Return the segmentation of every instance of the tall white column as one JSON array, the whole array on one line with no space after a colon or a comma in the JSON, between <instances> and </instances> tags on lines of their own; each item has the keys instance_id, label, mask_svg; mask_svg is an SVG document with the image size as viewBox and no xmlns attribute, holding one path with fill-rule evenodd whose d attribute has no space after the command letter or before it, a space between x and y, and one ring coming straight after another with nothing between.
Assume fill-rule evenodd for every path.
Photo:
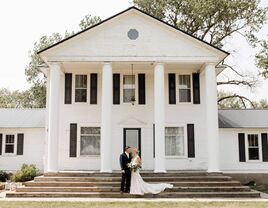
<instances>
[{"instance_id":1,"label":"tall white column","mask_svg":"<svg viewBox=\"0 0 268 208\"><path fill-rule=\"evenodd\" d=\"M166 172L165 165L165 108L164 81L164 64L162 63L156 63L154 69L154 109L155 131L155 167L154 172Z\"/></svg>"},{"instance_id":2,"label":"tall white column","mask_svg":"<svg viewBox=\"0 0 268 208\"><path fill-rule=\"evenodd\" d=\"M101 120L101 168L100 172L112 172L111 163L112 163L111 156L111 125L112 103L112 64L109 62L105 62L104 64L103 62L102 73L102 99Z\"/></svg>"},{"instance_id":3,"label":"tall white column","mask_svg":"<svg viewBox=\"0 0 268 208\"><path fill-rule=\"evenodd\" d=\"M217 94L217 88L216 75L215 64L206 64L205 69L205 78L206 110L207 131L208 147L208 172L220 172L219 165L219 137L218 116Z\"/></svg>"},{"instance_id":4,"label":"tall white column","mask_svg":"<svg viewBox=\"0 0 268 208\"><path fill-rule=\"evenodd\" d=\"M60 85L60 78L61 72L60 65L57 63L52 63L50 66L49 92L48 107L48 135L47 148L48 146L47 153L47 168L46 172L58 172L58 141L59 131L58 133L59 125L59 107Z\"/></svg>"}]
</instances>

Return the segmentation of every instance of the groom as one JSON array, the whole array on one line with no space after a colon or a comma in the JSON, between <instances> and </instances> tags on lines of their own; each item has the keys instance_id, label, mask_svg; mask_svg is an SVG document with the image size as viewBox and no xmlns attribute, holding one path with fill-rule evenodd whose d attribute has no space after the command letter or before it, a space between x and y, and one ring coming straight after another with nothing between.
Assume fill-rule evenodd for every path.
<instances>
[{"instance_id":1,"label":"groom","mask_svg":"<svg viewBox=\"0 0 268 208\"><path fill-rule=\"evenodd\" d=\"M131 172L130 168L128 167L128 163L132 162L131 161L131 157L130 153L131 151L131 147L127 146L125 148L125 152L120 155L120 164L122 172L121 187L121 192L128 193L130 192L130 188Z\"/></svg>"}]
</instances>

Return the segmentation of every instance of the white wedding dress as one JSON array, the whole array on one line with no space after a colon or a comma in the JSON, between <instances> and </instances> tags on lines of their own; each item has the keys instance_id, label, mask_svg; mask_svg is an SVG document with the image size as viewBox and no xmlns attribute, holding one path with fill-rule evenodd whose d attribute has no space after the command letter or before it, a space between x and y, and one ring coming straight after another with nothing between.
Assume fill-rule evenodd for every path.
<instances>
[{"instance_id":1,"label":"white wedding dress","mask_svg":"<svg viewBox=\"0 0 268 208\"><path fill-rule=\"evenodd\" d=\"M151 184L144 182L139 172L139 168L136 172L132 171L131 174L131 181L130 190L130 194L137 195L143 195L146 193L157 194L163 191L167 188L173 188L173 186L172 184L162 183L155 184ZM131 160L137 160L137 157L136 157Z\"/></svg>"}]
</instances>

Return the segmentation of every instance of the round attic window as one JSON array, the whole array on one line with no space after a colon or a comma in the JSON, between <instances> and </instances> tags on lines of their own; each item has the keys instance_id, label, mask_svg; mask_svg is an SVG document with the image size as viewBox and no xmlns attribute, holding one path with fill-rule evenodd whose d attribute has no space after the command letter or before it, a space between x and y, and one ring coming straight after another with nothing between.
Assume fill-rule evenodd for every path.
<instances>
[{"instance_id":1,"label":"round attic window","mask_svg":"<svg viewBox=\"0 0 268 208\"><path fill-rule=\"evenodd\" d=\"M135 29L130 29L128 32L128 38L131 40L136 40L138 38L139 34L139 32Z\"/></svg>"}]
</instances>

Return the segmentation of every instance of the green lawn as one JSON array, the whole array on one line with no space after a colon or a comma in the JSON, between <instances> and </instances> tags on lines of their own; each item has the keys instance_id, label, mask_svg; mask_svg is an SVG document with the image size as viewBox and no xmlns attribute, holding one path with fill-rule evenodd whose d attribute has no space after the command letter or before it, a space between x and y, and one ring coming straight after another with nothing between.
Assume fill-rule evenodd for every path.
<instances>
[{"instance_id":1,"label":"green lawn","mask_svg":"<svg viewBox=\"0 0 268 208\"><path fill-rule=\"evenodd\" d=\"M268 202L30 202L0 201L0 208L104 208L160 208L268 208Z\"/></svg>"}]
</instances>

